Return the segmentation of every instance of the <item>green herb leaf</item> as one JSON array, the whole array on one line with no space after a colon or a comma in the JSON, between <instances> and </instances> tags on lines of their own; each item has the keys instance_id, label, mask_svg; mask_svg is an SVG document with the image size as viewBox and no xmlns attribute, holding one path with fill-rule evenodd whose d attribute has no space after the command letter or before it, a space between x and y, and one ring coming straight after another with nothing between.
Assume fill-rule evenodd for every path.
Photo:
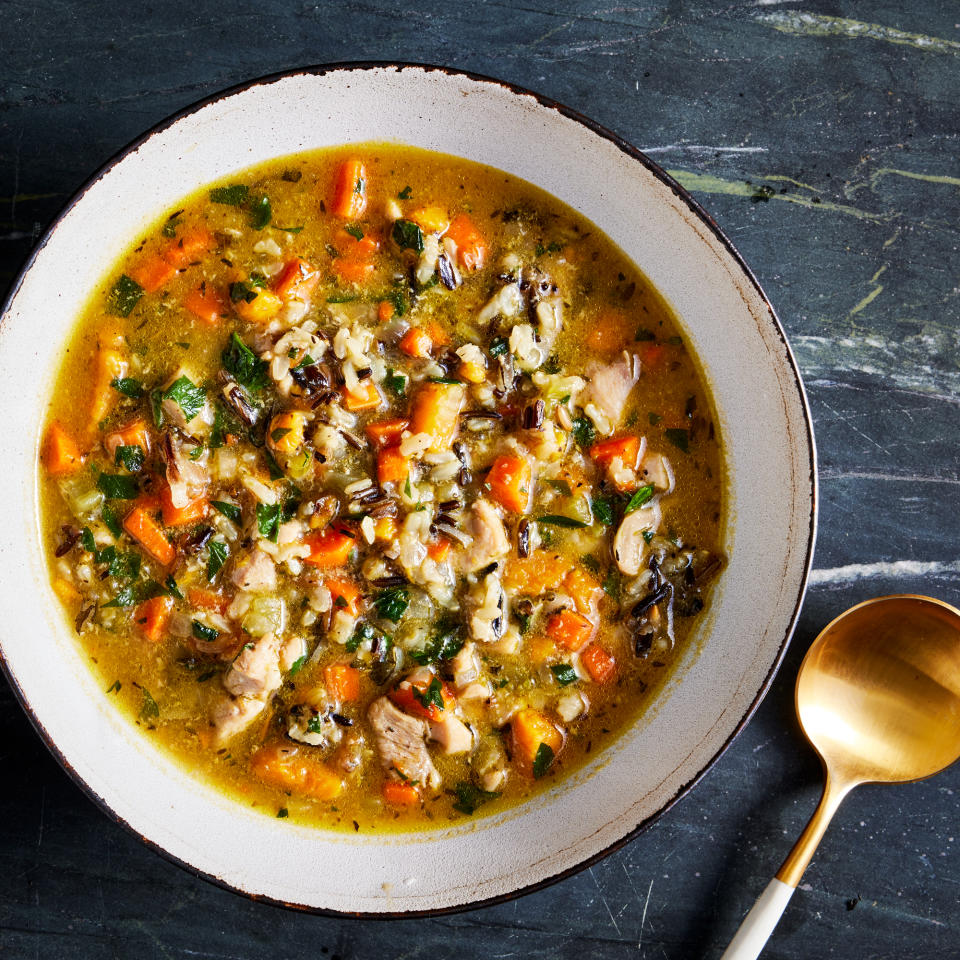
<instances>
[{"instance_id":1,"label":"green herb leaf","mask_svg":"<svg viewBox=\"0 0 960 960\"><path fill-rule=\"evenodd\" d=\"M179 588L172 574L169 574L164 583L164 587L168 593L177 599L182 600L184 599L184 595Z\"/></svg>"},{"instance_id":2,"label":"green herb leaf","mask_svg":"<svg viewBox=\"0 0 960 960\"><path fill-rule=\"evenodd\" d=\"M358 301L359 297L351 294L344 294L342 295L336 295L328 297L326 303L339 304ZM336 256L336 251L334 250L333 255Z\"/></svg>"},{"instance_id":3,"label":"green herb leaf","mask_svg":"<svg viewBox=\"0 0 960 960\"><path fill-rule=\"evenodd\" d=\"M175 238L177 229L180 223L180 218L184 210L180 210L170 216L165 222L161 232L163 237L168 238Z\"/></svg>"},{"instance_id":4,"label":"green herb leaf","mask_svg":"<svg viewBox=\"0 0 960 960\"><path fill-rule=\"evenodd\" d=\"M678 428L668 428L665 432L666 438L676 447L685 453L689 453L689 430Z\"/></svg>"},{"instance_id":5,"label":"green herb leaf","mask_svg":"<svg viewBox=\"0 0 960 960\"><path fill-rule=\"evenodd\" d=\"M663 420L662 416L654 412L648 412L648 421L651 425L655 425L659 424Z\"/></svg>"},{"instance_id":6,"label":"green herb leaf","mask_svg":"<svg viewBox=\"0 0 960 960\"><path fill-rule=\"evenodd\" d=\"M594 443L596 435L594 428L590 420L585 417L578 417L573 420L572 434L580 447L589 447Z\"/></svg>"},{"instance_id":7,"label":"green herb leaf","mask_svg":"<svg viewBox=\"0 0 960 960\"><path fill-rule=\"evenodd\" d=\"M553 750L547 743L540 743L536 752L533 763L533 773L535 780L543 777L553 762L555 755Z\"/></svg>"},{"instance_id":8,"label":"green herb leaf","mask_svg":"<svg viewBox=\"0 0 960 960\"><path fill-rule=\"evenodd\" d=\"M581 556L581 563L594 574L598 574L600 570L600 562L593 556L589 555Z\"/></svg>"},{"instance_id":9,"label":"green herb leaf","mask_svg":"<svg viewBox=\"0 0 960 960\"><path fill-rule=\"evenodd\" d=\"M149 397L151 413L155 425L159 430L164 426L165 418L162 407L163 394L161 389L158 388L151 391Z\"/></svg>"},{"instance_id":10,"label":"green herb leaf","mask_svg":"<svg viewBox=\"0 0 960 960\"><path fill-rule=\"evenodd\" d=\"M507 354L509 347L507 338L501 336L494 339L491 344L488 353L491 358L495 358L499 356Z\"/></svg>"},{"instance_id":11,"label":"green herb leaf","mask_svg":"<svg viewBox=\"0 0 960 960\"><path fill-rule=\"evenodd\" d=\"M270 480L277 480L284 477L283 471L271 453L267 450L262 450L268 468Z\"/></svg>"},{"instance_id":12,"label":"green herb leaf","mask_svg":"<svg viewBox=\"0 0 960 960\"><path fill-rule=\"evenodd\" d=\"M223 541L211 540L208 545L207 579L212 581L225 564L229 551L227 544Z\"/></svg>"},{"instance_id":13,"label":"green herb leaf","mask_svg":"<svg viewBox=\"0 0 960 960\"><path fill-rule=\"evenodd\" d=\"M288 676L295 676L301 670L308 660L308 656L305 654L295 660L288 671Z\"/></svg>"},{"instance_id":14,"label":"green herb leaf","mask_svg":"<svg viewBox=\"0 0 960 960\"><path fill-rule=\"evenodd\" d=\"M637 489L624 508L624 514L626 515L634 511L650 500L653 496L654 492L654 486L650 483Z\"/></svg>"},{"instance_id":15,"label":"green herb leaf","mask_svg":"<svg viewBox=\"0 0 960 960\"><path fill-rule=\"evenodd\" d=\"M267 195L263 194L252 198L249 215L249 225L255 230L262 230L270 224L272 219L272 208L270 200Z\"/></svg>"},{"instance_id":16,"label":"green herb leaf","mask_svg":"<svg viewBox=\"0 0 960 960\"><path fill-rule=\"evenodd\" d=\"M462 381L456 378L450 377L441 377L429 377L427 378L429 382L438 384L455 385L461 385Z\"/></svg>"},{"instance_id":17,"label":"green herb leaf","mask_svg":"<svg viewBox=\"0 0 960 960\"><path fill-rule=\"evenodd\" d=\"M369 624L364 623L358 626L354 633L345 645L346 651L353 653L359 648L361 644L368 640L372 640L378 632Z\"/></svg>"},{"instance_id":18,"label":"green herb leaf","mask_svg":"<svg viewBox=\"0 0 960 960\"><path fill-rule=\"evenodd\" d=\"M115 693L120 691L122 687L121 681L116 680L108 689L107 687L106 693Z\"/></svg>"},{"instance_id":19,"label":"green herb leaf","mask_svg":"<svg viewBox=\"0 0 960 960\"><path fill-rule=\"evenodd\" d=\"M115 455L115 466L122 466L131 473L135 473L141 470L143 466L145 458L143 449L138 445L121 445L116 448Z\"/></svg>"},{"instance_id":20,"label":"green herb leaf","mask_svg":"<svg viewBox=\"0 0 960 960\"><path fill-rule=\"evenodd\" d=\"M140 720L146 720L159 718L160 714L159 706L149 691L145 688L141 686L142 698L142 703L139 715Z\"/></svg>"},{"instance_id":21,"label":"green herb leaf","mask_svg":"<svg viewBox=\"0 0 960 960\"><path fill-rule=\"evenodd\" d=\"M578 677L574 668L570 664L564 663L551 665L550 669L555 679L560 686L566 686L577 681Z\"/></svg>"},{"instance_id":22,"label":"green herb leaf","mask_svg":"<svg viewBox=\"0 0 960 960\"><path fill-rule=\"evenodd\" d=\"M242 301L249 303L253 302L259 295L254 288L257 284L241 281L236 281L230 284L229 291L229 295L232 303L238 303Z\"/></svg>"},{"instance_id":23,"label":"green herb leaf","mask_svg":"<svg viewBox=\"0 0 960 960\"><path fill-rule=\"evenodd\" d=\"M543 515L536 518L537 522L570 529L580 528L584 528L588 526L586 522L565 516L561 515Z\"/></svg>"},{"instance_id":24,"label":"green herb leaf","mask_svg":"<svg viewBox=\"0 0 960 960\"><path fill-rule=\"evenodd\" d=\"M603 590L613 599L619 600L621 591L621 580L619 572L616 568L611 567L602 585Z\"/></svg>"},{"instance_id":25,"label":"green herb leaf","mask_svg":"<svg viewBox=\"0 0 960 960\"><path fill-rule=\"evenodd\" d=\"M407 383L407 379L404 375L395 373L392 368L388 368L386 377L384 382L387 388L398 397L404 396Z\"/></svg>"},{"instance_id":26,"label":"green herb leaf","mask_svg":"<svg viewBox=\"0 0 960 960\"><path fill-rule=\"evenodd\" d=\"M227 186L215 188L209 191L209 199L214 203L232 206L241 206L245 204L249 195L249 186L242 184L235 184Z\"/></svg>"},{"instance_id":27,"label":"green herb leaf","mask_svg":"<svg viewBox=\"0 0 960 960\"><path fill-rule=\"evenodd\" d=\"M163 593L163 588L155 581L149 580L136 583L121 590L114 599L104 604L103 607L122 608L136 605L146 600Z\"/></svg>"},{"instance_id":28,"label":"green herb leaf","mask_svg":"<svg viewBox=\"0 0 960 960\"><path fill-rule=\"evenodd\" d=\"M408 655L418 664L425 665L450 659L458 653L463 646L464 642L459 635L459 629L456 625L442 624L437 632L421 649L408 651Z\"/></svg>"},{"instance_id":29,"label":"green herb leaf","mask_svg":"<svg viewBox=\"0 0 960 960\"><path fill-rule=\"evenodd\" d=\"M409 604L409 591L403 587L393 587L379 592L373 602L380 616L395 623L399 622Z\"/></svg>"},{"instance_id":30,"label":"green herb leaf","mask_svg":"<svg viewBox=\"0 0 960 960\"><path fill-rule=\"evenodd\" d=\"M291 227L285 227L274 224L272 228L278 230L292 234L299 234L304 229L304 225L300 225Z\"/></svg>"},{"instance_id":31,"label":"green herb leaf","mask_svg":"<svg viewBox=\"0 0 960 960\"><path fill-rule=\"evenodd\" d=\"M214 642L219 636L219 631L195 619L192 622L192 633L195 638L207 642Z\"/></svg>"},{"instance_id":32,"label":"green herb leaf","mask_svg":"<svg viewBox=\"0 0 960 960\"><path fill-rule=\"evenodd\" d=\"M201 412L206 402L206 395L204 391L193 383L187 376L183 375L174 382L163 395L164 400L171 399L179 406L187 422L191 421Z\"/></svg>"},{"instance_id":33,"label":"green herb leaf","mask_svg":"<svg viewBox=\"0 0 960 960\"><path fill-rule=\"evenodd\" d=\"M110 532L115 538L119 538L122 533L122 526L119 518L116 514L113 508L109 503L105 503L101 509L101 520Z\"/></svg>"},{"instance_id":34,"label":"green herb leaf","mask_svg":"<svg viewBox=\"0 0 960 960\"><path fill-rule=\"evenodd\" d=\"M445 706L442 691L441 681L435 676L426 688L422 691L415 687L411 688L414 697L425 709L429 710L431 706L435 706L440 710L444 710Z\"/></svg>"},{"instance_id":35,"label":"green herb leaf","mask_svg":"<svg viewBox=\"0 0 960 960\"><path fill-rule=\"evenodd\" d=\"M467 781L459 781L454 788L454 792L457 798L453 805L454 809L466 815L472 815L483 804L500 796L498 792L486 791Z\"/></svg>"},{"instance_id":36,"label":"green herb leaf","mask_svg":"<svg viewBox=\"0 0 960 960\"><path fill-rule=\"evenodd\" d=\"M411 198L412 194L412 190L411 186L407 185L397 194L398 199L406 200Z\"/></svg>"},{"instance_id":37,"label":"green herb leaf","mask_svg":"<svg viewBox=\"0 0 960 960\"><path fill-rule=\"evenodd\" d=\"M257 504L256 511L258 530L261 536L275 543L277 542L279 529L281 510L281 504Z\"/></svg>"},{"instance_id":38,"label":"green herb leaf","mask_svg":"<svg viewBox=\"0 0 960 960\"><path fill-rule=\"evenodd\" d=\"M418 224L409 220L400 219L395 222L391 234L394 241L401 249L410 249L417 253L421 253L424 247L423 233Z\"/></svg>"},{"instance_id":39,"label":"green herb leaf","mask_svg":"<svg viewBox=\"0 0 960 960\"><path fill-rule=\"evenodd\" d=\"M607 525L612 525L614 521L614 503L612 498L608 497L596 497L591 502L591 508L593 516L595 522Z\"/></svg>"},{"instance_id":40,"label":"green herb leaf","mask_svg":"<svg viewBox=\"0 0 960 960\"><path fill-rule=\"evenodd\" d=\"M640 326L635 333L635 341L641 342L652 341L656 339L655 334L650 330Z\"/></svg>"},{"instance_id":41,"label":"green herb leaf","mask_svg":"<svg viewBox=\"0 0 960 960\"><path fill-rule=\"evenodd\" d=\"M648 544L652 541L654 534L653 530L645 530L641 532L645 543Z\"/></svg>"},{"instance_id":42,"label":"green herb leaf","mask_svg":"<svg viewBox=\"0 0 960 960\"><path fill-rule=\"evenodd\" d=\"M144 392L143 386L141 382L133 378L114 378L111 382L111 386L120 393L128 397L135 399L140 398Z\"/></svg>"},{"instance_id":43,"label":"green herb leaf","mask_svg":"<svg viewBox=\"0 0 960 960\"><path fill-rule=\"evenodd\" d=\"M139 492L139 486L135 477L124 475L113 475L101 473L97 481L97 489L110 499L135 499Z\"/></svg>"},{"instance_id":44,"label":"green herb leaf","mask_svg":"<svg viewBox=\"0 0 960 960\"><path fill-rule=\"evenodd\" d=\"M144 293L143 288L135 280L123 273L112 287L109 297L110 310L123 318L128 316Z\"/></svg>"},{"instance_id":45,"label":"green herb leaf","mask_svg":"<svg viewBox=\"0 0 960 960\"><path fill-rule=\"evenodd\" d=\"M225 370L244 388L253 392L259 392L269 384L268 364L256 356L234 331L227 346L221 354L221 361Z\"/></svg>"},{"instance_id":46,"label":"green herb leaf","mask_svg":"<svg viewBox=\"0 0 960 960\"><path fill-rule=\"evenodd\" d=\"M289 813L287 808L279 808L275 817L281 819L289 817Z\"/></svg>"},{"instance_id":47,"label":"green herb leaf","mask_svg":"<svg viewBox=\"0 0 960 960\"><path fill-rule=\"evenodd\" d=\"M291 432L291 428L285 428L279 427L270 432L270 437L272 442L276 444L285 436Z\"/></svg>"},{"instance_id":48,"label":"green herb leaf","mask_svg":"<svg viewBox=\"0 0 960 960\"><path fill-rule=\"evenodd\" d=\"M303 358L296 366L291 369L295 370L299 370L308 367L312 365L316 362L309 354L304 354Z\"/></svg>"},{"instance_id":49,"label":"green herb leaf","mask_svg":"<svg viewBox=\"0 0 960 960\"><path fill-rule=\"evenodd\" d=\"M364 233L359 225L350 223L344 226L344 230L358 241L361 241L364 237Z\"/></svg>"},{"instance_id":50,"label":"green herb leaf","mask_svg":"<svg viewBox=\"0 0 960 960\"><path fill-rule=\"evenodd\" d=\"M241 517L241 508L237 505L223 501L211 501L212 506L234 523L239 524Z\"/></svg>"}]
</instances>

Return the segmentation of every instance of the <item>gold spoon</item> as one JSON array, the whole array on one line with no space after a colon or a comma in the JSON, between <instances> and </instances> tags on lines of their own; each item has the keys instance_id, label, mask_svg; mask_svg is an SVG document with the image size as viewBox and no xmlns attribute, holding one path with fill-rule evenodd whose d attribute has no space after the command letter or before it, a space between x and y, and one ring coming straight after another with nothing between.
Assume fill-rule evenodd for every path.
<instances>
[{"instance_id":1,"label":"gold spoon","mask_svg":"<svg viewBox=\"0 0 960 960\"><path fill-rule=\"evenodd\" d=\"M825 772L824 792L815 813L778 872L747 916L720 960L754 960L766 944L839 805L852 788L867 782L899 783L921 779L937 773L960 757L960 611L942 601L918 595L892 595L860 603L833 620L818 636L804 658L797 678L796 705L802 729L820 756Z\"/></svg>"}]
</instances>

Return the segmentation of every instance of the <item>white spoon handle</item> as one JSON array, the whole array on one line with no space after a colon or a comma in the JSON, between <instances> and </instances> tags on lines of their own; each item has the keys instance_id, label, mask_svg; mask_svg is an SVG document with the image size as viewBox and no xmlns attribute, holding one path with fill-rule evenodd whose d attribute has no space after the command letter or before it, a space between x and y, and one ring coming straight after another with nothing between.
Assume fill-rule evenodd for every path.
<instances>
[{"instance_id":1,"label":"white spoon handle","mask_svg":"<svg viewBox=\"0 0 960 960\"><path fill-rule=\"evenodd\" d=\"M782 915L795 889L775 877L770 882L745 918L730 944L722 956L720 960L755 960L760 954Z\"/></svg>"}]
</instances>

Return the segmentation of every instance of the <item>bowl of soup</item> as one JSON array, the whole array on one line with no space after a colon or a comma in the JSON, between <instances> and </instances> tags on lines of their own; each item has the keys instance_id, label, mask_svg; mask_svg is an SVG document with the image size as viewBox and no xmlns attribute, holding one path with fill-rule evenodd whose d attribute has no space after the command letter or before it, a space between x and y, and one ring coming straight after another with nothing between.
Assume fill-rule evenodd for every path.
<instances>
[{"instance_id":1,"label":"bowl of soup","mask_svg":"<svg viewBox=\"0 0 960 960\"><path fill-rule=\"evenodd\" d=\"M796 619L812 552L815 516L814 444L802 386L779 322L746 266L702 210L654 164L606 131L554 104L490 80L422 66L350 65L265 78L196 106L155 129L113 161L67 206L16 283L0 328L0 402L22 429L5 440L4 499L18 508L1 535L4 669L45 742L96 802L162 852L203 876L250 895L309 909L383 915L455 909L498 900L569 874L621 844L683 796L743 726L771 681Z\"/></svg>"}]
</instances>

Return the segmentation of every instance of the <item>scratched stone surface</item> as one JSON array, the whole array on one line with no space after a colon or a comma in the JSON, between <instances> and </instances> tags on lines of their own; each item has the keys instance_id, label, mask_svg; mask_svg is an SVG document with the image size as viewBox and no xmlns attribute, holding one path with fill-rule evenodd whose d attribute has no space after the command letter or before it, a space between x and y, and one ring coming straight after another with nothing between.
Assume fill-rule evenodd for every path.
<instances>
[{"instance_id":1,"label":"scratched stone surface","mask_svg":"<svg viewBox=\"0 0 960 960\"><path fill-rule=\"evenodd\" d=\"M232 83L281 69L341 59L401 59L442 63L502 77L563 101L644 148L704 204L743 253L778 308L805 377L819 443L821 495L817 565L797 633L778 680L750 726L693 793L642 836L590 870L514 903L439 919L381 923L295 915L221 891L168 864L102 815L49 757L5 686L1 693L0 957L7 958L378 958L717 957L811 813L819 791L819 769L792 716L792 689L798 663L817 630L836 613L860 599L893 591L920 591L960 602L960 521L957 250L960 215L960 11L941 1L778 0L473 3L306 2L270 4L245 0L126 5L96 0L4 1L0 40L0 289L7 288L41 230L88 175L129 140L173 111ZM773 958L960 958L960 768L928 782L896 788L862 788L843 807L764 955Z\"/></svg>"}]
</instances>

